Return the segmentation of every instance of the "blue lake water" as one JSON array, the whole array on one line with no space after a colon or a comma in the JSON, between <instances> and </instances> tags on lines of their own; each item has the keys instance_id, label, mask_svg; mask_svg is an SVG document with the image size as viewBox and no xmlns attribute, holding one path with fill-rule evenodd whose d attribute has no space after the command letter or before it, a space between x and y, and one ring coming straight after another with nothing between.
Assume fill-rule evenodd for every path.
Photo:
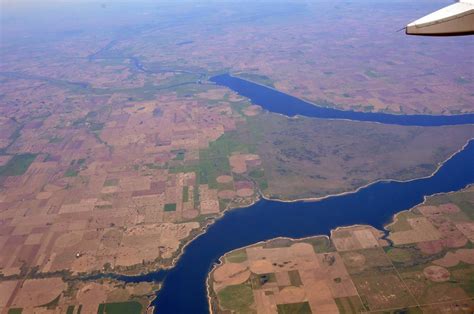
<instances>
[{"instance_id":1,"label":"blue lake water","mask_svg":"<svg viewBox=\"0 0 474 314\"><path fill-rule=\"evenodd\" d=\"M205 282L208 272L219 257L231 250L280 236L296 238L329 233L334 227L357 224L368 224L380 229L391 220L393 214L412 207L422 202L425 195L458 190L474 182L474 141L471 141L466 147L443 165L432 177L406 182L381 182L373 184L354 193L327 198L319 201L286 203L277 201L262 200L249 207L226 212L224 216L209 227L207 231L189 244L174 268L166 272L158 272L148 276L154 276L158 279L164 278L162 287L153 303L156 313L208 313L208 307Z\"/></svg>"},{"instance_id":2,"label":"blue lake water","mask_svg":"<svg viewBox=\"0 0 474 314\"><path fill-rule=\"evenodd\" d=\"M228 87L239 94L250 99L253 103L261 106L265 109L271 112L278 113L291 117L297 115L330 119L345 119L359 121L363 121L378 122L386 124L408 125L415 126L436 126L447 125L474 124L474 114L450 115L402 115L382 113L347 111L324 107L315 105L271 88L261 85L227 74L211 77L210 81L222 86Z\"/></svg>"}]
</instances>

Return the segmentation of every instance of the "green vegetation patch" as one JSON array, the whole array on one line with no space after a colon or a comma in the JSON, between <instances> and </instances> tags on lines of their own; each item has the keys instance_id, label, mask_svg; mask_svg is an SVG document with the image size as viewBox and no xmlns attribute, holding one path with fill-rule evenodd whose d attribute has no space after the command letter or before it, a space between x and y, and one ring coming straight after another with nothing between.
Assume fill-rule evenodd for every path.
<instances>
[{"instance_id":1,"label":"green vegetation patch","mask_svg":"<svg viewBox=\"0 0 474 314\"><path fill-rule=\"evenodd\" d=\"M245 261L248 259L247 254L245 249L241 249L232 252L227 255L226 254L226 258L227 262L236 263L240 263Z\"/></svg>"},{"instance_id":2,"label":"green vegetation patch","mask_svg":"<svg viewBox=\"0 0 474 314\"><path fill-rule=\"evenodd\" d=\"M241 284L243 285L234 285L228 286L218 292L218 297L221 307L238 312L246 312L250 306L254 303L254 299L252 290L249 285Z\"/></svg>"},{"instance_id":3,"label":"green vegetation patch","mask_svg":"<svg viewBox=\"0 0 474 314\"><path fill-rule=\"evenodd\" d=\"M412 230L412 228L410 224L409 224L407 220L413 218L419 217L419 215L417 215L410 211L406 211L406 212L401 213L396 216L396 221L392 224L386 227L391 232L395 232Z\"/></svg>"},{"instance_id":4,"label":"green vegetation patch","mask_svg":"<svg viewBox=\"0 0 474 314\"><path fill-rule=\"evenodd\" d=\"M8 310L8 314L21 314L23 310L22 308L12 308Z\"/></svg>"},{"instance_id":5,"label":"green vegetation patch","mask_svg":"<svg viewBox=\"0 0 474 314\"><path fill-rule=\"evenodd\" d=\"M100 314L140 314L142 311L142 306L139 302L135 301L131 301L127 302L104 303L99 305L97 313Z\"/></svg>"},{"instance_id":6,"label":"green vegetation patch","mask_svg":"<svg viewBox=\"0 0 474 314\"><path fill-rule=\"evenodd\" d=\"M342 314L347 313L360 313L365 311L364 305L362 303L358 296L354 296L350 297L336 298L335 301L340 313Z\"/></svg>"},{"instance_id":7,"label":"green vegetation patch","mask_svg":"<svg viewBox=\"0 0 474 314\"><path fill-rule=\"evenodd\" d=\"M267 76L258 74L248 73L241 73L237 75L244 79L246 79L257 83L262 85L269 86L273 88L275 87L274 85L274 81Z\"/></svg>"},{"instance_id":8,"label":"green vegetation patch","mask_svg":"<svg viewBox=\"0 0 474 314\"><path fill-rule=\"evenodd\" d=\"M77 170L73 169L71 169L71 168L67 170L64 175L66 177L74 177L78 176L78 172L79 173Z\"/></svg>"},{"instance_id":9,"label":"green vegetation patch","mask_svg":"<svg viewBox=\"0 0 474 314\"><path fill-rule=\"evenodd\" d=\"M184 202L188 202L189 200L189 188L188 186L184 186L183 188L182 197L182 201Z\"/></svg>"},{"instance_id":10,"label":"green vegetation patch","mask_svg":"<svg viewBox=\"0 0 474 314\"><path fill-rule=\"evenodd\" d=\"M10 159L6 165L0 167L0 176L19 176L24 174L28 169L31 164L36 158L37 154L24 153L26 154L18 154L14 156Z\"/></svg>"},{"instance_id":11,"label":"green vegetation patch","mask_svg":"<svg viewBox=\"0 0 474 314\"><path fill-rule=\"evenodd\" d=\"M266 190L268 187L268 183L266 179L264 171L262 168L258 168L251 171L250 171L249 175L257 184L260 188L262 190Z\"/></svg>"},{"instance_id":12,"label":"green vegetation patch","mask_svg":"<svg viewBox=\"0 0 474 314\"><path fill-rule=\"evenodd\" d=\"M292 270L288 272L289 277L291 285L293 286L297 286L297 287L302 285L302 281L298 270Z\"/></svg>"},{"instance_id":13,"label":"green vegetation patch","mask_svg":"<svg viewBox=\"0 0 474 314\"><path fill-rule=\"evenodd\" d=\"M452 282L460 285L468 295L473 296L474 294L474 265L468 264L461 261L459 264L453 267L449 268L451 274Z\"/></svg>"},{"instance_id":14,"label":"green vegetation patch","mask_svg":"<svg viewBox=\"0 0 474 314\"><path fill-rule=\"evenodd\" d=\"M86 159L84 158L82 158L77 160L73 160L70 162L70 166L67 170L64 175L66 177L76 177L82 169L86 168L85 163L86 163Z\"/></svg>"},{"instance_id":15,"label":"green vegetation patch","mask_svg":"<svg viewBox=\"0 0 474 314\"><path fill-rule=\"evenodd\" d=\"M143 166L147 167L149 169L162 169L163 167L159 164L152 163L148 163Z\"/></svg>"},{"instance_id":16,"label":"green vegetation patch","mask_svg":"<svg viewBox=\"0 0 474 314\"><path fill-rule=\"evenodd\" d=\"M310 314L312 313L308 302L301 302L301 303L281 304L277 304L277 309L279 314Z\"/></svg>"},{"instance_id":17,"label":"green vegetation patch","mask_svg":"<svg viewBox=\"0 0 474 314\"><path fill-rule=\"evenodd\" d=\"M388 256L393 262L398 263L406 263L412 261L412 257L409 250L399 248L395 248L389 247L386 252Z\"/></svg>"},{"instance_id":18,"label":"green vegetation patch","mask_svg":"<svg viewBox=\"0 0 474 314\"><path fill-rule=\"evenodd\" d=\"M219 209L222 211L228 208L228 207L231 202L231 200L229 200L219 199Z\"/></svg>"},{"instance_id":19,"label":"green vegetation patch","mask_svg":"<svg viewBox=\"0 0 474 314\"><path fill-rule=\"evenodd\" d=\"M66 313L67 314L74 314L74 310L75 306L73 305L69 305L71 306L68 306Z\"/></svg>"},{"instance_id":20,"label":"green vegetation patch","mask_svg":"<svg viewBox=\"0 0 474 314\"><path fill-rule=\"evenodd\" d=\"M63 138L61 137L53 136L55 137L51 137L48 142L51 143L58 143L62 142Z\"/></svg>"},{"instance_id":21,"label":"green vegetation patch","mask_svg":"<svg viewBox=\"0 0 474 314\"><path fill-rule=\"evenodd\" d=\"M102 210L111 209L114 207L111 205L106 204L102 205L96 205L95 204L94 209Z\"/></svg>"},{"instance_id":22,"label":"green vegetation patch","mask_svg":"<svg viewBox=\"0 0 474 314\"><path fill-rule=\"evenodd\" d=\"M18 126L20 127L17 127L13 133L9 136L9 138L12 142L12 143L16 141L16 139L17 139L21 136L21 132L23 128L23 126Z\"/></svg>"},{"instance_id":23,"label":"green vegetation patch","mask_svg":"<svg viewBox=\"0 0 474 314\"><path fill-rule=\"evenodd\" d=\"M315 237L307 239L303 241L312 245L315 252L316 253L324 253L331 252L335 251L335 249L328 237L324 237L320 236L322 237Z\"/></svg>"},{"instance_id":24,"label":"green vegetation patch","mask_svg":"<svg viewBox=\"0 0 474 314\"><path fill-rule=\"evenodd\" d=\"M441 194L428 198L426 205L435 205L435 206L444 204L453 203L457 205L464 213L468 215L469 219L474 220L474 193L464 191L460 191L462 192Z\"/></svg>"},{"instance_id":25,"label":"green vegetation patch","mask_svg":"<svg viewBox=\"0 0 474 314\"><path fill-rule=\"evenodd\" d=\"M292 239L284 238L277 238L266 241L262 247L266 249L269 248L280 248L289 247L295 243Z\"/></svg>"},{"instance_id":26,"label":"green vegetation patch","mask_svg":"<svg viewBox=\"0 0 474 314\"><path fill-rule=\"evenodd\" d=\"M165 212L176 211L176 203L169 203L164 205L164 210Z\"/></svg>"},{"instance_id":27,"label":"green vegetation patch","mask_svg":"<svg viewBox=\"0 0 474 314\"><path fill-rule=\"evenodd\" d=\"M181 172L196 172L196 185L203 184L208 184L210 188L218 188L216 178L223 173L230 173L230 167L228 159L232 152L241 150L246 151L248 147L232 138L234 136L229 134L234 132L230 132L223 135L215 141L210 143L207 149L200 150L199 155L199 164L181 166L171 167L170 171L174 173ZM199 191L196 188L196 193Z\"/></svg>"},{"instance_id":28,"label":"green vegetation patch","mask_svg":"<svg viewBox=\"0 0 474 314\"><path fill-rule=\"evenodd\" d=\"M183 149L179 149L181 150L176 150L171 152L175 154L175 156L174 160L178 160L180 161L184 160L185 156L185 150Z\"/></svg>"}]
</instances>

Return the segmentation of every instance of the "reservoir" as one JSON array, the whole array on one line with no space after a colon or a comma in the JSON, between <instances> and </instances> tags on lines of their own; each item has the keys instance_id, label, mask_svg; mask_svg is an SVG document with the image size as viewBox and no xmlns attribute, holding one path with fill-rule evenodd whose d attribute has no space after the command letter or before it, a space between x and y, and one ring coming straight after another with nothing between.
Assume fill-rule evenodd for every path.
<instances>
[{"instance_id":1,"label":"reservoir","mask_svg":"<svg viewBox=\"0 0 474 314\"><path fill-rule=\"evenodd\" d=\"M362 112L341 110L319 106L313 104L268 87L227 74L211 77L210 81L222 86L229 88L242 96L249 98L253 103L259 105L268 111L285 115L291 117L298 115L302 116L332 119L344 119L357 121L380 122L378 123L412 126L438 126L447 125L474 124L474 114L450 115L402 115L372 112Z\"/></svg>"},{"instance_id":2,"label":"reservoir","mask_svg":"<svg viewBox=\"0 0 474 314\"><path fill-rule=\"evenodd\" d=\"M156 313L208 313L208 306L206 286L206 278L212 266L222 255L231 250L280 236L296 238L318 235L328 235L331 229L341 226L360 224L368 224L380 229L391 220L394 214L411 208L424 201L424 196L458 190L474 182L474 139L465 148L447 161L433 176L405 182L388 181L375 183L352 193L327 198L319 201L305 202L285 202L262 200L249 207L229 211L220 219L210 226L208 230L189 244L173 269L143 276L138 280L134 277L120 278L129 281L151 280L153 276L163 280L163 285L153 303Z\"/></svg>"}]
</instances>

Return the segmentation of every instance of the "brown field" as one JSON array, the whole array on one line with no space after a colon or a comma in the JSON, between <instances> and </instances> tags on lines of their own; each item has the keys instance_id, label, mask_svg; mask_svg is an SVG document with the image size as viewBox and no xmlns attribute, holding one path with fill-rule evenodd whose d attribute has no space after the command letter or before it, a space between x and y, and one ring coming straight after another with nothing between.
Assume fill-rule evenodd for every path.
<instances>
[{"instance_id":1,"label":"brown field","mask_svg":"<svg viewBox=\"0 0 474 314\"><path fill-rule=\"evenodd\" d=\"M435 282L443 282L449 280L450 276L449 272L446 268L438 266L429 266L423 270L423 273L427 279L428 279Z\"/></svg>"},{"instance_id":2,"label":"brown field","mask_svg":"<svg viewBox=\"0 0 474 314\"><path fill-rule=\"evenodd\" d=\"M425 217L415 218L407 219L408 223L412 229L408 231L403 231L395 232L391 233L390 238L396 245L398 245L428 241L432 241L440 239L440 233Z\"/></svg>"},{"instance_id":3,"label":"brown field","mask_svg":"<svg viewBox=\"0 0 474 314\"><path fill-rule=\"evenodd\" d=\"M0 257L0 269L4 275L18 274L21 267L38 267L40 272L47 272L69 270L76 272L101 271L105 264L120 268L149 263L166 264L176 254L182 242L200 227L198 223L184 222L190 220L199 221L199 214L219 214L218 190L205 184L196 185L196 172L174 171L199 156L199 151L207 149L210 141L214 141L238 119L228 104L221 104L214 109L202 109L198 104L180 99L170 93L154 101L136 102L131 105L118 95L112 96L116 107L106 107L94 112L95 99L85 100L68 119L85 119L74 128L62 126L63 112L49 115L31 132L24 128L20 138L15 143L15 151L37 152L39 156L23 175L0 178L2 233L6 237L1 250L10 250L12 255ZM104 125L95 133L89 130L91 123ZM209 92L224 97L220 89L208 88ZM232 183L232 177L221 176L221 183ZM244 190L239 193L244 197L252 196L255 192ZM227 198L232 199L236 189L223 193ZM52 126L58 126L57 135L50 135ZM55 138L53 142L41 139L49 137ZM194 198L199 194L199 204ZM187 115L194 110L195 116ZM162 140L171 139L164 145ZM37 147L28 146L34 142ZM156 110L162 112L157 117Z\"/></svg>"},{"instance_id":4,"label":"brown field","mask_svg":"<svg viewBox=\"0 0 474 314\"><path fill-rule=\"evenodd\" d=\"M229 157L229 159L230 165L234 173L241 174L247 172L248 163L252 162L256 165L260 164L260 158L258 155L252 154L235 154Z\"/></svg>"},{"instance_id":5,"label":"brown field","mask_svg":"<svg viewBox=\"0 0 474 314\"><path fill-rule=\"evenodd\" d=\"M255 116L261 113L262 108L260 106L256 105L252 105L248 107L242 112L247 116Z\"/></svg>"},{"instance_id":6,"label":"brown field","mask_svg":"<svg viewBox=\"0 0 474 314\"><path fill-rule=\"evenodd\" d=\"M216 180L218 183L224 184L232 182L233 180L232 176L224 175L217 177Z\"/></svg>"},{"instance_id":7,"label":"brown field","mask_svg":"<svg viewBox=\"0 0 474 314\"><path fill-rule=\"evenodd\" d=\"M253 306L260 312L276 308L280 304L307 302L312 309L318 309L322 311L333 311L338 309L334 298L357 296L355 288L338 253L326 253L316 254L312 246L308 243L302 241L293 243L290 247L279 248L265 248L261 246L250 247L245 249L245 259L239 263L226 262L212 272L213 288L217 294L228 286L242 284L249 281L254 288L255 302ZM262 283L262 278L274 278Z\"/></svg>"},{"instance_id":8,"label":"brown field","mask_svg":"<svg viewBox=\"0 0 474 314\"><path fill-rule=\"evenodd\" d=\"M47 304L52 301L57 297L61 295L66 286L66 285L61 278L50 278L48 279L33 279L23 281L17 291L16 295L11 295L11 302L9 306L17 308L25 308L26 312L29 308L30 312L36 306Z\"/></svg>"},{"instance_id":9,"label":"brown field","mask_svg":"<svg viewBox=\"0 0 474 314\"><path fill-rule=\"evenodd\" d=\"M460 223L456 224L456 228L460 231L472 242L474 241L474 223L470 222L466 222L468 223Z\"/></svg>"},{"instance_id":10,"label":"brown field","mask_svg":"<svg viewBox=\"0 0 474 314\"><path fill-rule=\"evenodd\" d=\"M221 211L218 195L231 201L238 195L249 203L255 193L253 184L240 184L240 190L234 189L232 176L222 175L230 172L230 168L223 169L219 181L214 173L208 173L208 177L196 177L201 168L213 169L207 165L201 166L200 153L210 150L209 144L233 129L244 117L232 110L229 103L221 103L211 109L172 94L168 93L149 101L131 101L118 94L98 99L76 96L80 102L71 112L52 111L31 129L28 116L21 121L24 125L19 137L11 143L9 155L2 155L1 162L6 164L13 154L29 152L38 154L24 174L0 177L0 250L9 254L0 255L0 273L8 278L21 278L33 269L39 274L56 274L54 278L60 280L64 272L75 274L108 271L135 273L170 266L183 244L194 236L205 223L201 215L218 215ZM207 87L208 92L225 97L221 89ZM249 169L259 168L250 155ZM97 107L98 101L105 102L102 108ZM210 157L228 158L230 154ZM96 308L97 302L91 302L91 309ZM72 97L65 90L62 96ZM198 184L205 179L210 183Z\"/></svg>"},{"instance_id":11,"label":"brown field","mask_svg":"<svg viewBox=\"0 0 474 314\"><path fill-rule=\"evenodd\" d=\"M12 296L16 289L19 285L19 282L15 280L10 280L12 281L4 281L0 282L0 309L4 309L11 304L12 300Z\"/></svg>"},{"instance_id":12,"label":"brown field","mask_svg":"<svg viewBox=\"0 0 474 314\"><path fill-rule=\"evenodd\" d=\"M433 261L434 264L445 267L453 267L457 265L461 262L468 264L474 264L474 249L460 249L453 252L448 252L443 258Z\"/></svg>"},{"instance_id":13,"label":"brown field","mask_svg":"<svg viewBox=\"0 0 474 314\"><path fill-rule=\"evenodd\" d=\"M153 291L158 287L150 283L144 283L124 285L114 281L104 280L97 282L83 282L77 281L65 282L60 278L50 278L46 279L41 279L27 280L22 282L14 281L2 281L0 286L1 298L0 309L4 310L9 307L23 309L23 313L65 313L69 307L75 307L78 312L80 307L82 313L96 313L100 304L108 302L122 302L131 299L132 295L134 300L139 302L142 306L146 306L153 294ZM13 288L18 285L17 289Z\"/></svg>"},{"instance_id":14,"label":"brown field","mask_svg":"<svg viewBox=\"0 0 474 314\"><path fill-rule=\"evenodd\" d=\"M345 227L336 229L331 231L331 239L335 246L338 251L351 251L355 250L362 249L374 248L387 245L385 240L381 239L382 233L378 230L372 227L366 226L357 226L353 227Z\"/></svg>"}]
</instances>

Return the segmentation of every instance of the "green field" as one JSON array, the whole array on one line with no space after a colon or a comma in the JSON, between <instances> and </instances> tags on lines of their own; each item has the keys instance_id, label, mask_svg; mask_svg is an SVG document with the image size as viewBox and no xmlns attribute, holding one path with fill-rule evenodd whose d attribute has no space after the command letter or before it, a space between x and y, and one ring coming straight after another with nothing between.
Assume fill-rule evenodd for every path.
<instances>
[{"instance_id":1,"label":"green field","mask_svg":"<svg viewBox=\"0 0 474 314\"><path fill-rule=\"evenodd\" d=\"M188 202L189 200L189 188L188 186L184 186L183 188L182 201L184 202Z\"/></svg>"},{"instance_id":2,"label":"green field","mask_svg":"<svg viewBox=\"0 0 474 314\"><path fill-rule=\"evenodd\" d=\"M288 272L288 273L290 280L291 285L294 286L298 287L302 285L303 284L298 270L292 270Z\"/></svg>"},{"instance_id":3,"label":"green field","mask_svg":"<svg viewBox=\"0 0 474 314\"><path fill-rule=\"evenodd\" d=\"M6 165L0 167L0 176L16 176L23 175L28 169L31 164L35 159L37 155L35 154L26 153L24 154L18 154L11 158Z\"/></svg>"},{"instance_id":4,"label":"green field","mask_svg":"<svg viewBox=\"0 0 474 314\"><path fill-rule=\"evenodd\" d=\"M69 305L71 306L68 306L66 313L67 314L74 314L74 310L75 306L73 305Z\"/></svg>"},{"instance_id":5,"label":"green field","mask_svg":"<svg viewBox=\"0 0 474 314\"><path fill-rule=\"evenodd\" d=\"M278 313L281 314L310 314L312 313L308 302L302 302L300 303L283 304L279 304L277 305Z\"/></svg>"},{"instance_id":6,"label":"green field","mask_svg":"<svg viewBox=\"0 0 474 314\"><path fill-rule=\"evenodd\" d=\"M164 205L164 210L165 212L176 211L176 203L169 203Z\"/></svg>"},{"instance_id":7,"label":"green field","mask_svg":"<svg viewBox=\"0 0 474 314\"><path fill-rule=\"evenodd\" d=\"M218 296L220 303L224 308L233 310L238 313L248 312L248 308L254 301L252 290L250 286L242 284L243 285L236 285L228 286L223 289L219 291Z\"/></svg>"},{"instance_id":8,"label":"green field","mask_svg":"<svg viewBox=\"0 0 474 314\"><path fill-rule=\"evenodd\" d=\"M139 303L135 301L128 301L130 302L126 302L106 303L100 304L98 309L97 314L140 314L142 311L142 305Z\"/></svg>"},{"instance_id":9,"label":"green field","mask_svg":"<svg viewBox=\"0 0 474 314\"><path fill-rule=\"evenodd\" d=\"M247 260L247 254L245 249L241 249L230 253L226 255L226 261L228 262L235 263L239 263L243 262Z\"/></svg>"},{"instance_id":10,"label":"green field","mask_svg":"<svg viewBox=\"0 0 474 314\"><path fill-rule=\"evenodd\" d=\"M78 175L78 171L73 169L69 169L65 172L64 176L67 177L76 177Z\"/></svg>"},{"instance_id":11,"label":"green field","mask_svg":"<svg viewBox=\"0 0 474 314\"><path fill-rule=\"evenodd\" d=\"M336 298L335 301L339 310L340 314L351 313L359 313L365 311L364 307L360 300L358 296L354 296L350 297Z\"/></svg>"}]
</instances>

